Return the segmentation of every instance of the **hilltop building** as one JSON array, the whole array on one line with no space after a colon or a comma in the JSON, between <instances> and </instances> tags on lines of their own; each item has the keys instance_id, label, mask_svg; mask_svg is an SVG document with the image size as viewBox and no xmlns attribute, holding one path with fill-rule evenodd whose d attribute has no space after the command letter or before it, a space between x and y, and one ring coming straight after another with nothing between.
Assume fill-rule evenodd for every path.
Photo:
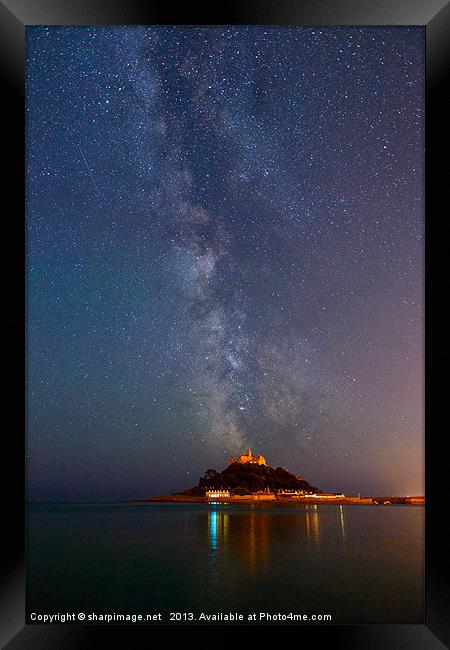
<instances>
[{"instance_id":1,"label":"hilltop building","mask_svg":"<svg viewBox=\"0 0 450 650\"><path fill-rule=\"evenodd\" d=\"M245 453L237 458L231 458L230 465L234 463L242 463L240 464L251 463L261 465L267 465L266 461L264 456L260 455L256 456L253 455L249 448Z\"/></svg>"}]
</instances>

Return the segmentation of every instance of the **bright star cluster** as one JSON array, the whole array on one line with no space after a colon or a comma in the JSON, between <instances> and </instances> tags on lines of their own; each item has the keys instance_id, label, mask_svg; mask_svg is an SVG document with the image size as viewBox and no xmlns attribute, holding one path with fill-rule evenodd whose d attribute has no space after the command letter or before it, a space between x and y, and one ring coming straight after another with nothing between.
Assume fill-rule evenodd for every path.
<instances>
[{"instance_id":1,"label":"bright star cluster","mask_svg":"<svg viewBox=\"0 0 450 650\"><path fill-rule=\"evenodd\" d=\"M193 485L208 466L223 469L229 458L248 447L325 489L377 494L423 493L423 220L424 36L422 28L189 27L30 27L27 33L27 347L28 352L27 419L29 493L35 499L93 499L142 497Z\"/></svg>"}]
</instances>

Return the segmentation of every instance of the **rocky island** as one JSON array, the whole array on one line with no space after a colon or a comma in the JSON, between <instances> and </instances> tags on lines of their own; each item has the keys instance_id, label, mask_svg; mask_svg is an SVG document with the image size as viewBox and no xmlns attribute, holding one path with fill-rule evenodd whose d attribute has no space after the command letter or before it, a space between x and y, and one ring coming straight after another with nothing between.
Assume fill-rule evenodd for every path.
<instances>
[{"instance_id":1,"label":"rocky island","mask_svg":"<svg viewBox=\"0 0 450 650\"><path fill-rule=\"evenodd\" d=\"M245 453L236 458L231 458L229 465L221 472L209 468L196 485L181 492L169 495L136 500L140 502L205 502L220 501L235 502L274 501L284 502L293 501L313 504L321 503L346 504L410 504L423 505L425 497L397 497L391 496L374 497L348 496L341 492L333 493L325 493L320 489L312 485L302 477L296 475L281 467L274 468L267 464L265 457L261 455L254 456L249 448Z\"/></svg>"},{"instance_id":2,"label":"rocky island","mask_svg":"<svg viewBox=\"0 0 450 650\"><path fill-rule=\"evenodd\" d=\"M207 470L205 474L199 481L198 485L184 491L184 494L195 496L205 496L214 492L228 492L230 496L276 495L285 493L303 495L321 494L323 492L318 488L313 486L303 478L292 473L281 467L274 468L266 464L264 456L253 456L250 449L242 455L236 459L232 458L229 465L221 472L211 469Z\"/></svg>"}]
</instances>

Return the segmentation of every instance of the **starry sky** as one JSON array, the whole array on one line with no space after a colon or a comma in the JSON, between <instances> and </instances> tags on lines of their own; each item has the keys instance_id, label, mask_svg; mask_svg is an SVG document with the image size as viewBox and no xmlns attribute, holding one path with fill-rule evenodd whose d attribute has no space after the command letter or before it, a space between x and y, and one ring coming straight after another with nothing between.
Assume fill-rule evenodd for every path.
<instances>
[{"instance_id":1,"label":"starry sky","mask_svg":"<svg viewBox=\"0 0 450 650\"><path fill-rule=\"evenodd\" d=\"M28 27L27 38L27 456L29 497L41 500L91 500L141 498L192 486L209 467L219 470L247 447L326 490L366 494L423 494L423 258L424 34L422 28L201 27Z\"/></svg>"}]
</instances>

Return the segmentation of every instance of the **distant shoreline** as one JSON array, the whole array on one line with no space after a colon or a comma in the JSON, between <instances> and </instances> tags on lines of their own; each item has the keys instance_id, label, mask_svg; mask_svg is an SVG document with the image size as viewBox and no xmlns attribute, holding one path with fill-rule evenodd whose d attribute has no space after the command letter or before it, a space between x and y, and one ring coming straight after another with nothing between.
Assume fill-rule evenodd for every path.
<instances>
[{"instance_id":1,"label":"distant shoreline","mask_svg":"<svg viewBox=\"0 0 450 650\"><path fill-rule=\"evenodd\" d=\"M157 496L145 499L135 499L127 503L150 503L154 502L169 503L240 503L244 504L249 503L271 503L275 502L284 504L289 503L315 505L325 504L342 505L425 505L425 497L418 496L410 497L367 497L315 498L288 496L262 495L230 496L231 497L209 499L206 497L201 497L179 494L164 496Z\"/></svg>"}]
</instances>

